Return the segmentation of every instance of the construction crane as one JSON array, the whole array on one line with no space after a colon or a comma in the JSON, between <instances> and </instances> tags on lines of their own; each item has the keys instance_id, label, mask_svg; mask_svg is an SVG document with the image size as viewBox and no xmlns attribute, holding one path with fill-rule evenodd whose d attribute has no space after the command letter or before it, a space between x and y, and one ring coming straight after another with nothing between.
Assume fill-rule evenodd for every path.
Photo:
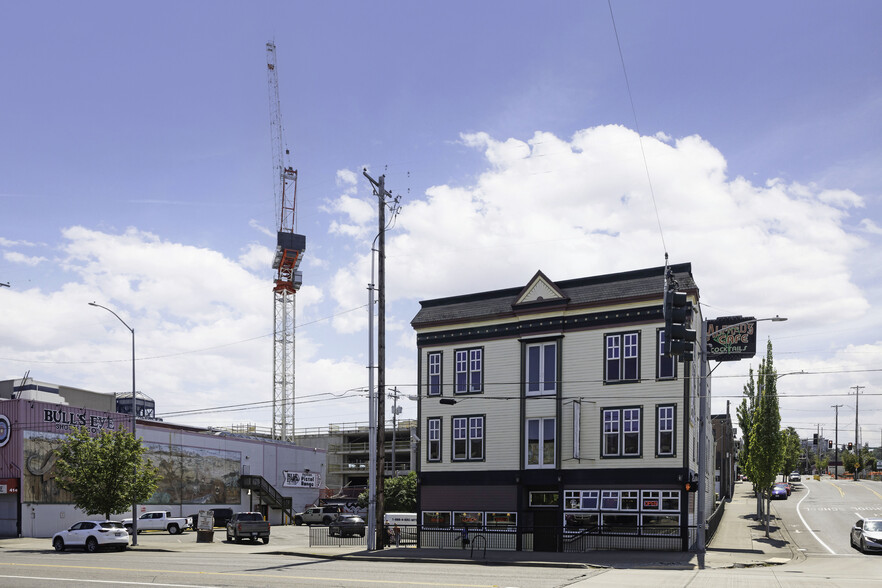
<instances>
[{"instance_id":1,"label":"construction crane","mask_svg":"<svg viewBox=\"0 0 882 588\"><path fill-rule=\"evenodd\" d=\"M298 270L306 245L306 236L295 233L295 215L297 172L288 162L289 150L283 148L284 143L276 58L276 47L272 41L266 44L273 167L273 177L275 210L278 220L277 245L272 266L277 272L273 287L274 303L274 336L273 349L274 369L273 392L273 438L293 442L295 409L295 296L302 283L302 273Z\"/></svg>"}]
</instances>

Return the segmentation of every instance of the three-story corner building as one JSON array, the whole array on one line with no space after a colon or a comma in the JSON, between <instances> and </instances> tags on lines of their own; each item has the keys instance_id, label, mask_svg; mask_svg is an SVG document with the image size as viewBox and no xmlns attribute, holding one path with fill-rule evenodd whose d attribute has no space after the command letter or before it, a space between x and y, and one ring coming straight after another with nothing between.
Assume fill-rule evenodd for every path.
<instances>
[{"instance_id":1,"label":"three-story corner building","mask_svg":"<svg viewBox=\"0 0 882 588\"><path fill-rule=\"evenodd\" d=\"M698 363L691 357L678 360L663 356L664 325L663 310L664 267L554 282L539 271L526 286L425 301L411 323L416 332L419 357L419 478L418 507L424 547L451 545L443 531L484 534L491 548L575 551L604 548L688 549L694 537L696 494L685 492L685 484L698 473ZM679 291L686 291L694 309L693 324L701 324L697 289L689 263L671 266Z\"/></svg>"}]
</instances>

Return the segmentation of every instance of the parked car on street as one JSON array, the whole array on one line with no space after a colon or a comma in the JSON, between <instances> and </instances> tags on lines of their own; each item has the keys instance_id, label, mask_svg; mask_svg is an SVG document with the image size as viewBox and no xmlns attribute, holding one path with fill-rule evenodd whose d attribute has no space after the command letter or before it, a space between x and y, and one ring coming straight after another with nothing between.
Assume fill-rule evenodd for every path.
<instances>
[{"instance_id":1,"label":"parked car on street","mask_svg":"<svg viewBox=\"0 0 882 588\"><path fill-rule=\"evenodd\" d=\"M66 530L56 533L52 539L52 544L55 550L60 552L69 547L83 548L87 552L93 553L102 548L115 549L122 552L129 544L129 534L125 528L120 522L112 521L82 521L76 523Z\"/></svg>"},{"instance_id":2,"label":"parked car on street","mask_svg":"<svg viewBox=\"0 0 882 588\"><path fill-rule=\"evenodd\" d=\"M770 498L772 500L776 499L782 499L786 500L788 496L787 491L785 487L780 485L776 485L772 487Z\"/></svg>"},{"instance_id":3,"label":"parked car on street","mask_svg":"<svg viewBox=\"0 0 882 588\"><path fill-rule=\"evenodd\" d=\"M328 532L329 536L347 537L356 535L360 537L365 537L365 522L362 517L355 515L340 515L329 525Z\"/></svg>"},{"instance_id":4,"label":"parked car on street","mask_svg":"<svg viewBox=\"0 0 882 588\"><path fill-rule=\"evenodd\" d=\"M792 472L789 476L789 482L801 482L801 475L797 472Z\"/></svg>"},{"instance_id":5,"label":"parked car on street","mask_svg":"<svg viewBox=\"0 0 882 588\"><path fill-rule=\"evenodd\" d=\"M341 507L337 506L317 506L306 509L304 512L295 514L294 519L295 526L304 524L308 525L317 524L329 525L342 511Z\"/></svg>"},{"instance_id":6,"label":"parked car on street","mask_svg":"<svg viewBox=\"0 0 882 588\"><path fill-rule=\"evenodd\" d=\"M865 553L872 551L882 551L882 519L877 518L873 519L859 519L851 529L850 538L851 546L856 547Z\"/></svg>"}]
</instances>

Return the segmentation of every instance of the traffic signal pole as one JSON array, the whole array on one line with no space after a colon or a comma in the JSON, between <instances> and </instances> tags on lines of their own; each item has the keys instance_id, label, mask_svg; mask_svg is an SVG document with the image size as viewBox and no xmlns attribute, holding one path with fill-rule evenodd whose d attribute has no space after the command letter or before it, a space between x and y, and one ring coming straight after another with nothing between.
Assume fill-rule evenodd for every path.
<instances>
[{"instance_id":1,"label":"traffic signal pole","mask_svg":"<svg viewBox=\"0 0 882 588\"><path fill-rule=\"evenodd\" d=\"M706 519L705 515L706 503L706 497L708 489L707 474L707 463L708 444L706 439L707 431L706 424L708 407L707 394L707 324L702 318L701 324L700 343L699 347L700 375L699 402L699 431L698 472L698 502L697 506L698 512L696 517L698 552L703 554L706 550Z\"/></svg>"}]
</instances>

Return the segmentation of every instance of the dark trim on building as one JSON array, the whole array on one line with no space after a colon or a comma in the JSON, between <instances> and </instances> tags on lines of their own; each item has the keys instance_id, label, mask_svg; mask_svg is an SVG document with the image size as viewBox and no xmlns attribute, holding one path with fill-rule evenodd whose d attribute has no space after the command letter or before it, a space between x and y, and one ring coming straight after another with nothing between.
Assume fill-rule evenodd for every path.
<instances>
[{"instance_id":1,"label":"dark trim on building","mask_svg":"<svg viewBox=\"0 0 882 588\"><path fill-rule=\"evenodd\" d=\"M618 311L607 311L560 317L544 318L518 322L504 323L486 327L460 328L443 331L435 331L417 335L417 347L421 348L426 346L447 345L497 339L519 338L525 335L558 332L565 330L587 330L612 325L625 329L627 325L659 321L664 319L662 305L653 305Z\"/></svg>"}]
</instances>

